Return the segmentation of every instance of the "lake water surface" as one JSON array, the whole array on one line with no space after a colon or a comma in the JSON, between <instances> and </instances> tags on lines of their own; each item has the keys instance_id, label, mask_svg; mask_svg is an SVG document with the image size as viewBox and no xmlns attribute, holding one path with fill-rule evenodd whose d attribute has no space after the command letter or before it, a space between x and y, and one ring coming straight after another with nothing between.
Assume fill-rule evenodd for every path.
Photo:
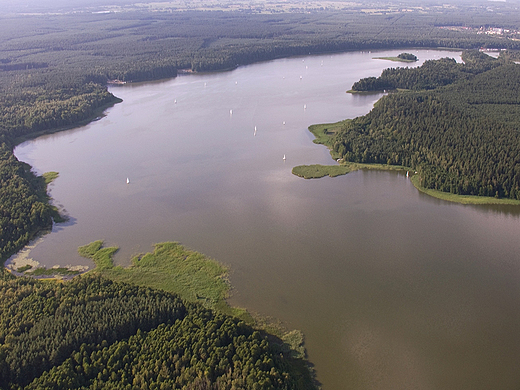
<instances>
[{"instance_id":1,"label":"lake water surface","mask_svg":"<svg viewBox=\"0 0 520 390\"><path fill-rule=\"evenodd\" d=\"M242 67L230 72L187 75L160 82L110 87L111 91L124 101L106 111L106 117L80 128L42 137L17 146L16 157L32 165L36 172L57 171L61 174L49 189L55 203L66 210L71 222L58 225L32 249L30 256L44 265L93 264L77 255L77 247L99 239L121 248L115 261L128 265L131 255L152 250L153 242L176 241L231 266L232 303L261 314L278 318L291 328L301 329L305 333L307 351L324 389L519 389L520 377L520 207L464 206L433 199L418 192L402 172L359 171L335 179L304 180L291 175L292 167L300 164L333 163L325 147L313 144L307 127L313 123L333 122L366 114L381 95L351 95L345 93L358 78L379 75L383 68L404 65L372 57L396 55L398 51L374 53L352 53L285 59ZM459 57L460 53L412 50L422 61L429 58Z\"/></svg>"}]
</instances>

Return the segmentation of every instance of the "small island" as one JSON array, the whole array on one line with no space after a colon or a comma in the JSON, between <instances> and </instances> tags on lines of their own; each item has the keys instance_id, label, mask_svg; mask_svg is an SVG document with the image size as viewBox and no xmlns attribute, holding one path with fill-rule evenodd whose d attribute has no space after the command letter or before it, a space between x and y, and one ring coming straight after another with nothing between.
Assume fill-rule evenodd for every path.
<instances>
[{"instance_id":1,"label":"small island","mask_svg":"<svg viewBox=\"0 0 520 390\"><path fill-rule=\"evenodd\" d=\"M417 62L418 60L417 56L413 54L409 53L401 53L396 57L376 57L373 59L381 59L393 61L402 62Z\"/></svg>"}]
</instances>

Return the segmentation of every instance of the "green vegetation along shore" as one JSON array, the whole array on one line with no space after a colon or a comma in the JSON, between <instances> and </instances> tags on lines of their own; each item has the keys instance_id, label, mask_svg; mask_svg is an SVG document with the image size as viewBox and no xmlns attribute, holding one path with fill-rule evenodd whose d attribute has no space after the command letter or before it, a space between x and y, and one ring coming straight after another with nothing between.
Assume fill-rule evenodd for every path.
<instances>
[{"instance_id":1,"label":"green vegetation along shore","mask_svg":"<svg viewBox=\"0 0 520 390\"><path fill-rule=\"evenodd\" d=\"M397 62L403 62L408 63L417 62L418 58L414 55L410 53L402 53L397 56L393 57L374 57L374 59L380 59L392 61Z\"/></svg>"},{"instance_id":2,"label":"green vegetation along shore","mask_svg":"<svg viewBox=\"0 0 520 390\"><path fill-rule=\"evenodd\" d=\"M508 3L486 3L484 8L456 4L445 10L420 4L409 13L386 5L381 12L366 12L362 4L350 3L345 10L314 9L291 12L222 12L127 9L94 9L86 2L62 5L69 10L49 9L37 1L37 13L27 13L26 5L11 1L1 16L0 73L0 261L4 261L58 218L48 199L45 182L14 156L13 149L18 142L42 133L63 130L94 119L102 109L120 100L106 90L107 81L146 81L177 76L178 69L213 71L280 57L342 51L418 47L504 48L518 49L518 11ZM0 389L22 389L62 388L75 389L135 388L144 389L315 389L304 359L294 357L282 341L258 331L240 319L208 308L207 303L220 305L219 300L207 292L185 292L204 304L191 302L165 290L159 276L164 271L163 254L170 252L169 243L135 260L142 274L112 266L110 254L116 249L93 244L84 249L86 255L96 257L100 270L62 283L15 277L2 268L0 280ZM438 165L421 165L397 148L387 153L385 163L416 166L425 187L475 188L464 167L451 164L462 160L427 150L438 159ZM504 118L504 129L517 121L514 106L515 91L505 85L497 89L497 79L507 80L516 72L507 68L484 77L483 90L493 90L492 98L461 102L485 112L495 112ZM481 192L511 198L519 193L511 166L503 162L520 154L486 138L482 142L495 148L484 151L476 161L470 160L469 167L480 166L481 156L488 152L505 176L485 177ZM358 163L373 162L382 156L367 145L351 143L348 136L365 127L370 136L380 123L374 120L372 128L358 119L346 122L336 134L329 134L333 156ZM499 36L480 33L483 25L503 25L512 32ZM454 101L436 96L409 95L413 99L432 102L432 107ZM390 141L400 133L399 122L375 138ZM495 137L512 145L515 136L503 131ZM430 88L444 81L437 78L415 88ZM396 115L396 107L386 105L390 100L377 105ZM298 344L302 334L291 332L292 346ZM142 285L113 281L119 277ZM467 93L466 85L451 93ZM413 101L395 101L408 108ZM184 253L185 248L173 247L172 252ZM143 285L157 282L156 290ZM24 265L19 271L35 272ZM408 75L387 78L413 79ZM399 138L400 146L412 145ZM445 72L450 81L453 72ZM444 68L454 70L449 62Z\"/></svg>"},{"instance_id":3,"label":"green vegetation along shore","mask_svg":"<svg viewBox=\"0 0 520 390\"><path fill-rule=\"evenodd\" d=\"M372 111L365 116L332 124L310 126L310 130L316 137L314 142L326 145L331 151L331 156L343 164L381 164L392 169L400 169L414 172L413 183L421 191L435 197L455 202L477 204L509 204L520 205L520 140L517 125L520 121L520 110L518 106L520 78L520 66L504 58L496 59L475 51L463 53L464 64L459 64L449 58L427 62L419 68L384 71L380 78L356 84L375 87L382 84L389 85L389 79L394 87L406 87L411 91L394 93L384 97L376 103ZM295 167L293 172L303 177L322 177L327 170L323 168Z\"/></svg>"},{"instance_id":4,"label":"green vegetation along shore","mask_svg":"<svg viewBox=\"0 0 520 390\"><path fill-rule=\"evenodd\" d=\"M0 175L2 182L0 197L0 261L4 261L38 234L52 225L53 211L37 194L40 190L34 174L13 156L13 148L17 143L40 134L66 129L96 118L104 108L120 100L107 91L107 82L125 82L146 81L177 76L178 70L193 71L210 71L230 69L240 65L289 56L353 50L373 50L418 47L476 48L481 47L507 48L511 59L520 47L518 39L518 10L507 3L496 3L479 7L457 4L440 8L419 3L403 12L391 4L382 4L379 12L367 12L363 4L353 2L332 8L309 4L270 4L251 9L249 4L240 2L239 11L190 10L178 2L149 6L145 2L136 7L120 4L113 9L80 1L75 3L73 12L65 2L53 8L52 3L32 2L37 12L28 14L26 7L13 2L6 7L11 11L1 14L0 32L3 38L0 45ZM490 25L508 28L501 34L485 34L481 27Z\"/></svg>"},{"instance_id":5,"label":"green vegetation along shore","mask_svg":"<svg viewBox=\"0 0 520 390\"><path fill-rule=\"evenodd\" d=\"M170 242L156 244L153 252L135 256L130 267L124 268L120 266L114 267L112 256L119 249L115 247L103 247L103 240L93 242L78 249L79 254L95 261L96 267L93 271L118 282L126 282L137 285L151 287L178 294L183 299L193 302L198 302L209 308L217 310L240 317L245 316L245 311L238 309L231 309L225 300L228 296L230 287L227 277L227 268L215 260L207 257L200 253L187 249L178 243Z\"/></svg>"},{"instance_id":6,"label":"green vegetation along shore","mask_svg":"<svg viewBox=\"0 0 520 390\"><path fill-rule=\"evenodd\" d=\"M98 274L82 275L64 283L26 278L17 278L2 270L0 281L0 389L183 389L188 390L217 388L222 389L316 389L305 361L294 356L278 338L257 330L239 319L182 299L178 295L161 290L111 280ZM92 253L97 245L92 245L86 250Z\"/></svg>"},{"instance_id":7,"label":"green vegetation along shore","mask_svg":"<svg viewBox=\"0 0 520 390\"><path fill-rule=\"evenodd\" d=\"M257 316L252 316L246 309L229 306L226 300L229 296L231 288L228 278L228 268L219 262L200 253L186 248L177 242L166 242L156 244L153 252L137 255L132 260L132 264L128 267L114 266L112 257L117 251L118 247L104 247L102 239L77 248L79 254L94 261L97 267L89 273L97 274L116 282L129 283L134 285L156 289L176 294L185 301L200 304L207 308L239 319L259 330L266 331L269 337L273 337L280 349L295 359L292 363L297 365L299 370L305 369L305 376L309 368L304 360L306 355L303 345L304 337L299 330L288 330L273 321Z\"/></svg>"}]
</instances>

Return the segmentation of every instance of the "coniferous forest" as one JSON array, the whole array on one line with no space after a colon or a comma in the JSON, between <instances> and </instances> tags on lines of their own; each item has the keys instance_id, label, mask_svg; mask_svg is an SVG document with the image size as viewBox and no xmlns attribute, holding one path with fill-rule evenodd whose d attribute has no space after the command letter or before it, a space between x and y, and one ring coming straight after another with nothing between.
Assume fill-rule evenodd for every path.
<instances>
[{"instance_id":1,"label":"coniferous forest","mask_svg":"<svg viewBox=\"0 0 520 390\"><path fill-rule=\"evenodd\" d=\"M403 165L417 171L423 187L461 195L475 195L520 200L520 134L517 127L520 122L519 98L520 66L505 59L496 59L475 51L463 53L464 64L459 64L449 58L428 62L419 68L409 69L405 68L385 70L379 78L366 82L362 80L353 86L354 90L370 85L366 90L383 88L394 89L401 88L411 90L407 92L392 93L380 100L369 114L347 123L331 142L334 151L346 161Z\"/></svg>"},{"instance_id":2,"label":"coniferous forest","mask_svg":"<svg viewBox=\"0 0 520 390\"><path fill-rule=\"evenodd\" d=\"M11 0L0 13L0 261L4 261L40 232L51 226L54 212L46 195L46 183L13 155L13 149L21 140L78 125L99 116L104 108L120 101L106 90L107 81L132 82L174 77L179 72L227 70L241 65L288 56L355 50L421 47L465 49L491 48L508 49L508 55L496 61L472 51L465 54L465 65L446 59L426 62L420 69L389 69L380 76L361 80L352 87L358 91L408 89L381 99L372 112L347 124L333 141L333 149L346 160L406 165L418 171L423 186L449 192L520 199L520 141L518 137L520 69L507 59L518 58L520 21L517 9L504 2L464 2L448 6L408 2L406 8L377 4L374 12L365 10L366 4L347 2L340 8L307 8L290 2L281 9L254 9L247 5L237 11L181 9L125 8L126 2L115 0L116 8L102 8L102 1L91 1L81 9L75 2L57 1L60 9L50 9L49 2L28 0L29 11ZM276 338L254 330L243 322L162 291L113 282L99 276L81 276L63 283L14 277L2 270L0 312L0 389L122 388L129 389L306 389L315 388L304 362L279 349ZM500 27L508 33L486 34L487 30Z\"/></svg>"},{"instance_id":3,"label":"coniferous forest","mask_svg":"<svg viewBox=\"0 0 520 390\"><path fill-rule=\"evenodd\" d=\"M255 330L240 320L227 315L217 313L200 305L183 301L174 294L112 281L98 276L80 276L64 284L14 277L4 271L0 286L0 389L107 389L310 389L315 388L303 362L294 360L266 335Z\"/></svg>"}]
</instances>

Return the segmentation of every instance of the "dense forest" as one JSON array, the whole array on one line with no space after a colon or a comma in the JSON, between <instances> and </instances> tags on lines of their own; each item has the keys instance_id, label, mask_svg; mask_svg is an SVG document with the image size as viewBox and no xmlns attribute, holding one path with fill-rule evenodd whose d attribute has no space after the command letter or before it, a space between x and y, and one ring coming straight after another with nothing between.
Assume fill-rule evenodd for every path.
<instances>
[{"instance_id":1,"label":"dense forest","mask_svg":"<svg viewBox=\"0 0 520 390\"><path fill-rule=\"evenodd\" d=\"M437 60L427 60L420 68L391 68L385 69L379 77L370 77L362 79L352 85L352 91L359 92L394 90L399 89L422 90L427 90L450 84L456 81L466 80L472 76L501 65L503 63L483 53L476 51L464 51L462 58L465 65L459 64L452 58L445 58Z\"/></svg>"},{"instance_id":2,"label":"dense forest","mask_svg":"<svg viewBox=\"0 0 520 390\"><path fill-rule=\"evenodd\" d=\"M86 389L291 389L314 389L308 371L299 369L304 363L283 351L275 339L257 331L238 319L211 311L201 305L185 302L173 294L123 283L116 283L98 276L82 276L66 283L47 282L26 278L15 278L4 271L0 285L0 387L7 389Z\"/></svg>"},{"instance_id":3,"label":"dense forest","mask_svg":"<svg viewBox=\"0 0 520 390\"><path fill-rule=\"evenodd\" d=\"M477 52L467 52L462 55L466 63L460 65L449 59L427 62L420 68L383 72L382 79L391 80L393 88L406 88L414 91L391 94L381 99L370 113L346 123L331 142L332 149L346 161L403 165L417 171L422 187L458 194L520 199L520 134L517 127L520 122L520 66L505 60L495 59Z\"/></svg>"},{"instance_id":4,"label":"dense forest","mask_svg":"<svg viewBox=\"0 0 520 390\"><path fill-rule=\"evenodd\" d=\"M35 233L43 228L50 227L53 215L53 210L49 203L45 192L46 188L44 181L40 178L35 177L30 171L30 167L26 164L19 162L12 153L11 149L7 143L1 141L0 146L0 242L0 258L4 259L26 244Z\"/></svg>"},{"instance_id":5,"label":"dense forest","mask_svg":"<svg viewBox=\"0 0 520 390\"><path fill-rule=\"evenodd\" d=\"M510 4L465 2L449 6L406 3L406 9L378 4L375 11L367 11L365 5L348 2L340 9L304 8L300 4L291 11L242 9L236 12L180 10L125 9L126 2L115 0L118 9L104 8L102 0L88 1L88 8L78 9L68 1L26 1L23 6L11 0L0 13L0 224L0 258L1 262L28 242L35 234L51 226L54 212L47 197L45 182L13 155L13 147L24 138L69 127L96 118L105 107L120 101L105 88L108 81L136 82L177 76L178 70L209 71L230 69L240 65L287 56L354 50L421 47L478 48L483 47L508 49L509 58L515 58L515 49L520 49L518 13ZM274 338L258 332L239 320L183 300L167 292L110 281L98 276L81 276L63 284L13 277L2 269L0 313L0 387L7 389L31 388L248 389L299 389L314 388L302 360L291 359ZM334 149L348 160L410 165L420 173L423 185L455 192L520 198L517 133L520 74L517 66L501 61L485 61L474 54L467 54L465 66L446 60L426 63L421 71L388 70L375 89L405 88L416 91L383 98L369 115L355 120L335 138ZM489 28L506 28L508 33L486 34ZM25 6L35 7L30 13Z\"/></svg>"}]
</instances>

